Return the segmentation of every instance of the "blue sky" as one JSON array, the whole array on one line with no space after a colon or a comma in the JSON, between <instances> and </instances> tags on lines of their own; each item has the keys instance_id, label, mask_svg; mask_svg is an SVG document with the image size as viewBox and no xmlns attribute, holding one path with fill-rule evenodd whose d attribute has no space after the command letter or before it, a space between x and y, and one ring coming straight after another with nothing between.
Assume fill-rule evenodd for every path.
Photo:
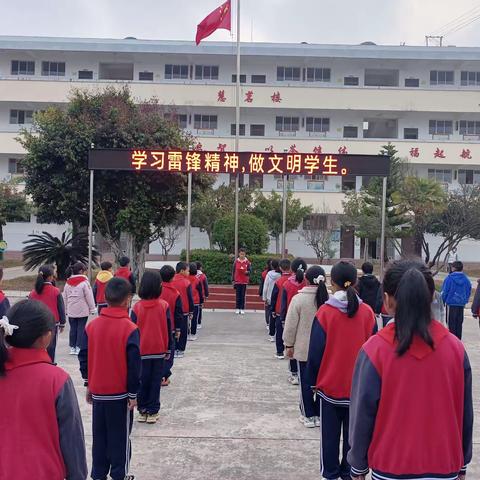
<instances>
[{"instance_id":1,"label":"blue sky","mask_svg":"<svg viewBox=\"0 0 480 480\"><path fill-rule=\"evenodd\" d=\"M282 42L337 43L358 43L368 40L381 44L399 45L403 41L410 45L424 44L424 37L458 16L475 7L480 7L480 0L365 0L242 0L242 36L244 40ZM172 39L193 40L197 23L223 0L24 0L20 2L4 1L2 7L2 35L74 36L87 37L120 38L127 36L151 39ZM462 46L480 46L480 20L468 27L447 37L446 44ZM227 40L232 39L228 32L216 32L211 40Z\"/></svg>"}]
</instances>

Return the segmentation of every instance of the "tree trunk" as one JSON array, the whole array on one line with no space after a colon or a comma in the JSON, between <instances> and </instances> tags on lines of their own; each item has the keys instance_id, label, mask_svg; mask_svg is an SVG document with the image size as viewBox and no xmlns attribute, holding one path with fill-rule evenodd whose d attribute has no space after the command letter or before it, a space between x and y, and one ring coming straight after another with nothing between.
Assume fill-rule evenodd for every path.
<instances>
[{"instance_id":1,"label":"tree trunk","mask_svg":"<svg viewBox=\"0 0 480 480\"><path fill-rule=\"evenodd\" d=\"M131 268L134 275L138 282L140 282L144 272L145 272L145 265L146 253L148 245L147 244L139 245L136 240L134 236L127 232L126 237L126 255L130 258L131 264Z\"/></svg>"},{"instance_id":2,"label":"tree trunk","mask_svg":"<svg viewBox=\"0 0 480 480\"><path fill-rule=\"evenodd\" d=\"M212 232L207 230L206 231L208 237L209 243L209 247L212 251L214 248L214 246L212 236Z\"/></svg>"},{"instance_id":3,"label":"tree trunk","mask_svg":"<svg viewBox=\"0 0 480 480\"><path fill-rule=\"evenodd\" d=\"M414 235L414 254L420 258L422 258L422 252L424 239L423 238L423 234L420 232L415 232Z\"/></svg>"},{"instance_id":4,"label":"tree trunk","mask_svg":"<svg viewBox=\"0 0 480 480\"><path fill-rule=\"evenodd\" d=\"M365 238L364 241L364 254L363 256L364 262L367 262L368 260L369 242L369 239L367 238Z\"/></svg>"}]
</instances>

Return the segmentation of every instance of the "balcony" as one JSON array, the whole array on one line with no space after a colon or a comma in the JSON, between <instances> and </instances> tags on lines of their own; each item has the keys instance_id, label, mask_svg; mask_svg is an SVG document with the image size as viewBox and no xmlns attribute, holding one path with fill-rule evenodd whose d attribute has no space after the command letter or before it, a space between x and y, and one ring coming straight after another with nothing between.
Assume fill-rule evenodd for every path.
<instances>
[{"instance_id":1,"label":"balcony","mask_svg":"<svg viewBox=\"0 0 480 480\"><path fill-rule=\"evenodd\" d=\"M241 86L241 108L263 108L308 110L321 108L327 110L377 111L402 112L411 111L436 112L480 113L478 91L423 89L416 90L385 87L381 88L371 87L354 88L333 86L324 86L316 88L309 86L286 86L272 85ZM71 90L75 88L98 90L101 86L117 86L128 84L134 98L145 99L156 97L161 105L222 107L231 108L235 106L235 87L230 84L199 84L194 82L184 83L147 83L132 81L91 81L40 79L41 78L16 80L8 79L0 80L0 102L28 102L61 103L67 102ZM244 101L247 91L253 91L253 102L249 103ZM219 98L219 90L224 92Z\"/></svg>"}]
</instances>

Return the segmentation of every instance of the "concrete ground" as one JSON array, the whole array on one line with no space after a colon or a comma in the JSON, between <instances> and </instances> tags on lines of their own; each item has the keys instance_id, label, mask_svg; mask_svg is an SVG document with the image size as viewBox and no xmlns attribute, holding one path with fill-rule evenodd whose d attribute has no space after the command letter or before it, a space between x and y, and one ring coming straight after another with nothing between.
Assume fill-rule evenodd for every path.
<instances>
[{"instance_id":1,"label":"concrete ground","mask_svg":"<svg viewBox=\"0 0 480 480\"><path fill-rule=\"evenodd\" d=\"M203 327L197 341L189 343L185 358L176 361L171 385L161 390L161 418L155 426L135 423L132 437L133 453L131 472L140 480L154 480L165 478L184 480L309 480L319 478L319 428L307 429L298 422L298 388L287 383L287 361L274 359L274 344L268 342L262 314L248 314L242 317L229 313L206 313ZM67 355L67 331L61 337L57 351L59 365L67 369L72 376L76 385L85 424L89 458L91 441L91 409L86 403L76 357ZM474 372L474 381L480 368L479 335L478 322L468 317L465 322L465 337ZM480 410L480 392L478 383L474 382L476 419L474 460L469 471L469 478L480 479L480 462L476 457L480 440L478 417Z\"/></svg>"}]
</instances>

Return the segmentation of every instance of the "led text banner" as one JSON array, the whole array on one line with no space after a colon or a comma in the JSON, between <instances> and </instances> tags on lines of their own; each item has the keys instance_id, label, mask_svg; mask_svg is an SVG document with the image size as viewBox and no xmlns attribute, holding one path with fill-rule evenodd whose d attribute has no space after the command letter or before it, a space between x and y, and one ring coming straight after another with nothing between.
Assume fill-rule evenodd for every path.
<instances>
[{"instance_id":1,"label":"led text banner","mask_svg":"<svg viewBox=\"0 0 480 480\"><path fill-rule=\"evenodd\" d=\"M390 158L386 156L373 155L311 154L295 153L191 151L143 149L94 149L90 151L89 160L89 168L93 170L126 170L139 172L146 171L157 171L175 173L194 173L198 172L216 174L222 173L237 174L316 175L339 176L388 176L390 169Z\"/></svg>"}]
</instances>

